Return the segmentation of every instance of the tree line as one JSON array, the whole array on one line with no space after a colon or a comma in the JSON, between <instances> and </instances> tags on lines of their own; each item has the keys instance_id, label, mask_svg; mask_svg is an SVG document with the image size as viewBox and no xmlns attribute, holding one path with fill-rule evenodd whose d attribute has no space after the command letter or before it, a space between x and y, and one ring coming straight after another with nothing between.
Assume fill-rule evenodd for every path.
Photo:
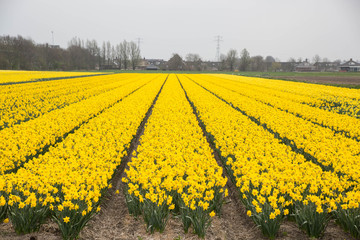
<instances>
[{"instance_id":1,"label":"tree line","mask_svg":"<svg viewBox=\"0 0 360 240\"><path fill-rule=\"evenodd\" d=\"M113 46L109 41L103 42L100 46L96 40L83 40L75 37L68 42L68 47L64 49L57 46L46 44L38 44L30 39L26 39L19 35L18 37L6 36L0 36L0 69L19 70L63 70L124 69L131 69L135 70L141 61L140 49L136 43L132 41L129 42L125 40ZM231 49L225 54L221 54L220 61L215 62L203 61L199 54L191 53L187 54L184 60L179 54L175 54L167 61L162 61L161 65L156 67L162 70L211 71L277 71L281 69L283 71L294 71L296 65L304 60L301 58L296 59L290 58L285 64L271 56L264 57L260 55L252 56L245 47L239 54L236 49ZM312 59L313 63L330 61L326 58L321 59L317 54ZM339 59L333 62L341 62Z\"/></svg>"},{"instance_id":2,"label":"tree line","mask_svg":"<svg viewBox=\"0 0 360 240\"><path fill-rule=\"evenodd\" d=\"M253 56L249 56L251 55L245 47L241 52L239 57L236 49L230 49L226 55L222 54L220 57L221 65L221 69L224 70L235 71L233 70L246 71L275 71L279 70L281 66L279 62L274 57L270 56L264 57L260 55Z\"/></svg>"},{"instance_id":3,"label":"tree line","mask_svg":"<svg viewBox=\"0 0 360 240\"><path fill-rule=\"evenodd\" d=\"M216 70L223 71L255 71L259 72L276 71L293 71L298 64L303 62L304 60L301 57L297 59L293 58L289 58L287 62L282 62L278 59L276 59L272 56L268 56L264 57L260 55L250 56L250 54L246 48L244 48L239 55L236 49L231 49L225 54L221 54L219 62L216 62ZM203 61L199 55L191 53L186 55L185 60L182 59L180 55L175 53L170 59L167 63L165 70L177 70L198 71L211 70L211 65L209 65L209 62ZM311 63L315 64L321 62L329 63L331 61L327 58L320 58L320 56L316 54L312 59ZM341 63L341 60L336 60L333 62Z\"/></svg>"},{"instance_id":4,"label":"tree line","mask_svg":"<svg viewBox=\"0 0 360 240\"><path fill-rule=\"evenodd\" d=\"M245 49L242 50L239 57L236 50L230 49L227 54L221 54L220 58L220 62L215 62L216 64L215 68L220 71L233 71L237 70L242 71L269 71L276 70L280 69L281 65L271 56L267 56L265 59L261 56L256 56L250 57L249 52ZM197 54L190 53L186 55L185 60L183 60L179 54L175 54L171 57L167 63L167 70L177 70L198 71L209 70L209 62L204 62L201 57Z\"/></svg>"},{"instance_id":5,"label":"tree line","mask_svg":"<svg viewBox=\"0 0 360 240\"><path fill-rule=\"evenodd\" d=\"M136 43L132 41L129 42L125 40L113 46L109 41L103 42L101 46L94 40L82 40L76 37L70 40L66 49L60 48L59 46L46 44L36 44L33 40L24 38L20 35L16 37L8 36L0 36L0 69L19 70L81 70L104 69L114 68L119 69L135 69L141 59L140 49Z\"/></svg>"}]
</instances>

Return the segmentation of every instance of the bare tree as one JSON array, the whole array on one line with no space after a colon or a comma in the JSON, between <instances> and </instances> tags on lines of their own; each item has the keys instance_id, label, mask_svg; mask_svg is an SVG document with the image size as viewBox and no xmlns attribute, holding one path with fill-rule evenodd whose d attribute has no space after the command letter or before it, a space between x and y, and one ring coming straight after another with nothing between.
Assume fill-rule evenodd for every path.
<instances>
[{"instance_id":1,"label":"bare tree","mask_svg":"<svg viewBox=\"0 0 360 240\"><path fill-rule=\"evenodd\" d=\"M224 71L227 70L226 61L226 56L225 54L221 54L220 56L220 60L219 69L220 71Z\"/></svg>"},{"instance_id":2,"label":"bare tree","mask_svg":"<svg viewBox=\"0 0 360 240\"><path fill-rule=\"evenodd\" d=\"M321 60L320 56L317 54L313 57L313 62L316 63L320 62Z\"/></svg>"},{"instance_id":3,"label":"bare tree","mask_svg":"<svg viewBox=\"0 0 360 240\"><path fill-rule=\"evenodd\" d=\"M280 70L281 69L281 65L280 62L272 62L271 67L272 71L275 71L276 72Z\"/></svg>"},{"instance_id":4,"label":"bare tree","mask_svg":"<svg viewBox=\"0 0 360 240\"><path fill-rule=\"evenodd\" d=\"M116 51L114 46L111 46L111 64L114 65L115 63L116 55Z\"/></svg>"},{"instance_id":5,"label":"bare tree","mask_svg":"<svg viewBox=\"0 0 360 240\"><path fill-rule=\"evenodd\" d=\"M131 41L129 44L129 47L130 51L129 51L131 66L134 71L139 62L141 58L140 54L140 50L139 47L135 42Z\"/></svg>"},{"instance_id":6,"label":"bare tree","mask_svg":"<svg viewBox=\"0 0 360 240\"><path fill-rule=\"evenodd\" d=\"M265 61L264 59L265 71L271 70L273 69L272 67L272 63L276 62L275 58L271 56L266 56Z\"/></svg>"},{"instance_id":7,"label":"bare tree","mask_svg":"<svg viewBox=\"0 0 360 240\"><path fill-rule=\"evenodd\" d=\"M107 43L103 42L101 52L102 64L107 64L105 63L106 59L106 44Z\"/></svg>"},{"instance_id":8,"label":"bare tree","mask_svg":"<svg viewBox=\"0 0 360 240\"><path fill-rule=\"evenodd\" d=\"M125 40L121 43L120 44L120 49L121 57L125 71L128 67L129 57L129 51L130 51L129 47L129 43Z\"/></svg>"},{"instance_id":9,"label":"bare tree","mask_svg":"<svg viewBox=\"0 0 360 240\"><path fill-rule=\"evenodd\" d=\"M116 52L116 56L115 58L118 65L118 68L121 69L122 67L122 59L121 48L121 44L117 44L115 48Z\"/></svg>"},{"instance_id":10,"label":"bare tree","mask_svg":"<svg viewBox=\"0 0 360 240\"><path fill-rule=\"evenodd\" d=\"M68 47L73 46L81 47L81 40L79 38L75 37L73 37L68 43Z\"/></svg>"},{"instance_id":11,"label":"bare tree","mask_svg":"<svg viewBox=\"0 0 360 240\"><path fill-rule=\"evenodd\" d=\"M35 51L36 51L34 42L30 39L26 39L19 35L16 37L12 37L8 36L7 35L6 40L9 45L1 47L0 48L0 53L4 51L4 53L8 53L5 55L9 56L11 64L11 69L27 69L27 70L31 69L33 64L34 64L34 56L33 58Z\"/></svg>"},{"instance_id":12,"label":"bare tree","mask_svg":"<svg viewBox=\"0 0 360 240\"><path fill-rule=\"evenodd\" d=\"M294 71L296 66L296 59L292 57L290 58L289 58L287 62L282 64L281 69L282 67L282 70L289 72Z\"/></svg>"},{"instance_id":13,"label":"bare tree","mask_svg":"<svg viewBox=\"0 0 360 240\"><path fill-rule=\"evenodd\" d=\"M266 56L265 60L264 61L268 63L272 63L275 62L275 58L271 56Z\"/></svg>"},{"instance_id":14,"label":"bare tree","mask_svg":"<svg viewBox=\"0 0 360 240\"><path fill-rule=\"evenodd\" d=\"M226 61L229 66L230 70L230 71L234 71L235 64L237 57L237 51L234 49L230 49L227 54Z\"/></svg>"},{"instance_id":15,"label":"bare tree","mask_svg":"<svg viewBox=\"0 0 360 240\"><path fill-rule=\"evenodd\" d=\"M184 70L184 65L183 60L180 56L180 55L175 53L169 60L168 63L168 70Z\"/></svg>"},{"instance_id":16,"label":"bare tree","mask_svg":"<svg viewBox=\"0 0 360 240\"><path fill-rule=\"evenodd\" d=\"M202 65L201 67L202 61L202 60L199 54L195 54L189 53L186 57L186 65L188 70L194 71L201 71L202 69Z\"/></svg>"},{"instance_id":17,"label":"bare tree","mask_svg":"<svg viewBox=\"0 0 360 240\"><path fill-rule=\"evenodd\" d=\"M240 58L240 65L239 67L240 71L244 71L248 70L249 66L251 61L249 53L246 49L246 48L242 50Z\"/></svg>"},{"instance_id":18,"label":"bare tree","mask_svg":"<svg viewBox=\"0 0 360 240\"><path fill-rule=\"evenodd\" d=\"M253 56L255 57L251 57L251 70L254 71L263 71L264 69L264 61L262 56Z\"/></svg>"},{"instance_id":19,"label":"bare tree","mask_svg":"<svg viewBox=\"0 0 360 240\"><path fill-rule=\"evenodd\" d=\"M88 69L90 68L89 59L88 57L89 51L83 47L83 40L82 42L80 38L75 37L69 41L67 50L69 54L69 58L70 64L74 69ZM54 67L50 65L48 66L51 70ZM49 58L47 61L49 65L50 63ZM47 50L47 54L49 54L48 48Z\"/></svg>"},{"instance_id":20,"label":"bare tree","mask_svg":"<svg viewBox=\"0 0 360 240\"><path fill-rule=\"evenodd\" d=\"M295 63L296 62L295 58L291 57L288 59L288 62L294 62Z\"/></svg>"},{"instance_id":21,"label":"bare tree","mask_svg":"<svg viewBox=\"0 0 360 240\"><path fill-rule=\"evenodd\" d=\"M100 66L100 62L98 62L100 57L99 48L97 44L96 40L87 40L86 43L86 48L88 52L88 59L90 66L91 69L94 69L97 62Z\"/></svg>"},{"instance_id":22,"label":"bare tree","mask_svg":"<svg viewBox=\"0 0 360 240\"><path fill-rule=\"evenodd\" d=\"M106 54L106 44L103 44L103 50L102 52L95 40L83 40L76 37L72 38L68 43L68 48L66 49L60 48L59 46L46 44L36 44L30 39L25 39L20 36L15 37L5 36L0 36L0 69L52 70L62 70L85 69L95 69L98 62L99 66L103 64L102 59L102 54Z\"/></svg>"},{"instance_id":23,"label":"bare tree","mask_svg":"<svg viewBox=\"0 0 360 240\"><path fill-rule=\"evenodd\" d=\"M110 41L107 41L106 44L106 51L107 65L111 65L111 59L112 61L111 56L111 45Z\"/></svg>"}]
</instances>

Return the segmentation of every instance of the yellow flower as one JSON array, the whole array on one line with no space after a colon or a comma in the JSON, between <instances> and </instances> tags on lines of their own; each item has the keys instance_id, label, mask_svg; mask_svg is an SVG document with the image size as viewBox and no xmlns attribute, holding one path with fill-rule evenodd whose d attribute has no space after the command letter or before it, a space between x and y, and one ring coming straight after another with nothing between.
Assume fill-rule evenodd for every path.
<instances>
[{"instance_id":1,"label":"yellow flower","mask_svg":"<svg viewBox=\"0 0 360 240\"><path fill-rule=\"evenodd\" d=\"M82 216L85 216L87 214L86 210L83 210L82 212Z\"/></svg>"},{"instance_id":2,"label":"yellow flower","mask_svg":"<svg viewBox=\"0 0 360 240\"><path fill-rule=\"evenodd\" d=\"M102 209L101 208L99 205L96 210L96 212L98 212Z\"/></svg>"},{"instance_id":3,"label":"yellow flower","mask_svg":"<svg viewBox=\"0 0 360 240\"><path fill-rule=\"evenodd\" d=\"M7 218L3 220L4 223L8 223L9 222L9 218Z\"/></svg>"},{"instance_id":4,"label":"yellow flower","mask_svg":"<svg viewBox=\"0 0 360 240\"><path fill-rule=\"evenodd\" d=\"M321 213L323 213L323 210L321 206L318 206L316 210L316 212Z\"/></svg>"},{"instance_id":5,"label":"yellow flower","mask_svg":"<svg viewBox=\"0 0 360 240\"><path fill-rule=\"evenodd\" d=\"M289 210L287 209L284 210L284 215L288 215L289 214Z\"/></svg>"},{"instance_id":6,"label":"yellow flower","mask_svg":"<svg viewBox=\"0 0 360 240\"><path fill-rule=\"evenodd\" d=\"M63 211L64 207L61 205L58 206L58 211L61 211L59 212Z\"/></svg>"},{"instance_id":7,"label":"yellow flower","mask_svg":"<svg viewBox=\"0 0 360 240\"><path fill-rule=\"evenodd\" d=\"M213 211L212 212L211 211L209 215L211 216L209 217L214 217L215 216L215 212Z\"/></svg>"},{"instance_id":8,"label":"yellow flower","mask_svg":"<svg viewBox=\"0 0 360 240\"><path fill-rule=\"evenodd\" d=\"M347 210L348 209L348 205L346 204L342 204L341 207L342 209Z\"/></svg>"},{"instance_id":9,"label":"yellow flower","mask_svg":"<svg viewBox=\"0 0 360 240\"><path fill-rule=\"evenodd\" d=\"M275 209L275 212L274 212L276 216L281 214L281 211L279 209Z\"/></svg>"},{"instance_id":10,"label":"yellow flower","mask_svg":"<svg viewBox=\"0 0 360 240\"><path fill-rule=\"evenodd\" d=\"M269 217L271 218L269 219L275 219L276 216L274 212L272 212Z\"/></svg>"},{"instance_id":11,"label":"yellow flower","mask_svg":"<svg viewBox=\"0 0 360 240\"><path fill-rule=\"evenodd\" d=\"M209 205L208 201L207 203L206 201L203 205L203 209L206 210L208 209Z\"/></svg>"},{"instance_id":12,"label":"yellow flower","mask_svg":"<svg viewBox=\"0 0 360 240\"><path fill-rule=\"evenodd\" d=\"M250 217L252 214L250 210L248 210L247 213L248 216Z\"/></svg>"},{"instance_id":13,"label":"yellow flower","mask_svg":"<svg viewBox=\"0 0 360 240\"><path fill-rule=\"evenodd\" d=\"M167 205L170 205L172 202L172 196L169 196L167 199Z\"/></svg>"},{"instance_id":14,"label":"yellow flower","mask_svg":"<svg viewBox=\"0 0 360 240\"><path fill-rule=\"evenodd\" d=\"M117 191L114 193L119 194L119 190L115 190Z\"/></svg>"},{"instance_id":15,"label":"yellow flower","mask_svg":"<svg viewBox=\"0 0 360 240\"><path fill-rule=\"evenodd\" d=\"M262 211L263 210L259 207L256 207L256 211L257 213L261 213Z\"/></svg>"},{"instance_id":16,"label":"yellow flower","mask_svg":"<svg viewBox=\"0 0 360 240\"><path fill-rule=\"evenodd\" d=\"M0 196L0 206L4 206L6 203L6 201L4 197L2 196Z\"/></svg>"},{"instance_id":17,"label":"yellow flower","mask_svg":"<svg viewBox=\"0 0 360 240\"><path fill-rule=\"evenodd\" d=\"M21 209L25 207L25 203L21 202L19 205L20 210Z\"/></svg>"},{"instance_id":18,"label":"yellow flower","mask_svg":"<svg viewBox=\"0 0 360 240\"><path fill-rule=\"evenodd\" d=\"M64 223L66 223L70 222L70 218L68 217L64 217L66 218L63 218Z\"/></svg>"}]
</instances>

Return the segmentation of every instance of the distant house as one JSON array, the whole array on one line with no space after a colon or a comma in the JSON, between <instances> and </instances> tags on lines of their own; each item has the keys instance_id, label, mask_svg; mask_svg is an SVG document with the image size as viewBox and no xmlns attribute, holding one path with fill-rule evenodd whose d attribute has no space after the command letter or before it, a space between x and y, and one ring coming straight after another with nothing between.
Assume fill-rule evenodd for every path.
<instances>
[{"instance_id":1,"label":"distant house","mask_svg":"<svg viewBox=\"0 0 360 240\"><path fill-rule=\"evenodd\" d=\"M360 64L352 60L352 59L351 57L350 61L349 61L345 63L340 65L340 71L345 72L360 72Z\"/></svg>"},{"instance_id":2,"label":"distant house","mask_svg":"<svg viewBox=\"0 0 360 240\"><path fill-rule=\"evenodd\" d=\"M340 65L339 62L317 62L314 64L316 71L323 72L333 72L338 71L339 65Z\"/></svg>"},{"instance_id":3,"label":"distant house","mask_svg":"<svg viewBox=\"0 0 360 240\"><path fill-rule=\"evenodd\" d=\"M167 67L167 61L165 61L162 59L146 59L147 63L146 71L147 70L165 70Z\"/></svg>"},{"instance_id":4,"label":"distant house","mask_svg":"<svg viewBox=\"0 0 360 240\"><path fill-rule=\"evenodd\" d=\"M166 61L165 61L161 59L148 59L142 58L138 63L136 67L137 70L156 70L165 69Z\"/></svg>"},{"instance_id":5,"label":"distant house","mask_svg":"<svg viewBox=\"0 0 360 240\"><path fill-rule=\"evenodd\" d=\"M288 72L292 72L295 71L295 68L298 63L296 62L279 62L281 66L280 69L280 71Z\"/></svg>"},{"instance_id":6,"label":"distant house","mask_svg":"<svg viewBox=\"0 0 360 240\"><path fill-rule=\"evenodd\" d=\"M208 61L204 61L203 63L202 61L202 70L205 71L219 71L220 69L221 62Z\"/></svg>"},{"instance_id":7,"label":"distant house","mask_svg":"<svg viewBox=\"0 0 360 240\"><path fill-rule=\"evenodd\" d=\"M145 58L143 59L141 59L136 66L136 69L139 70L146 70L146 69L149 64L146 60Z\"/></svg>"},{"instance_id":8,"label":"distant house","mask_svg":"<svg viewBox=\"0 0 360 240\"><path fill-rule=\"evenodd\" d=\"M307 59L303 62L299 63L295 66L295 71L300 72L307 72L316 71L316 67L313 64L309 63Z\"/></svg>"},{"instance_id":9,"label":"distant house","mask_svg":"<svg viewBox=\"0 0 360 240\"><path fill-rule=\"evenodd\" d=\"M146 70L158 70L160 69L156 66L152 65L148 65L146 68Z\"/></svg>"}]
</instances>

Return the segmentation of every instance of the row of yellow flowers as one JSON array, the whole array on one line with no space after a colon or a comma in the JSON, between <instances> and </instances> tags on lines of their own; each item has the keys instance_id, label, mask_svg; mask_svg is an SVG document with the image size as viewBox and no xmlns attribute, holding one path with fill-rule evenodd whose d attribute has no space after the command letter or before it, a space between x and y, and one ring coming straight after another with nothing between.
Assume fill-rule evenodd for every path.
<instances>
[{"instance_id":1,"label":"row of yellow flowers","mask_svg":"<svg viewBox=\"0 0 360 240\"><path fill-rule=\"evenodd\" d=\"M360 91L356 89L341 88L337 87L303 83L277 80L273 80L258 78L253 78L240 76L236 76L220 74L212 75L214 76L226 79L230 79L243 84L265 88L271 90L271 94L293 101L316 107L333 112L348 115L354 117L360 118Z\"/></svg>"},{"instance_id":2,"label":"row of yellow flowers","mask_svg":"<svg viewBox=\"0 0 360 240\"><path fill-rule=\"evenodd\" d=\"M23 82L40 79L56 78L65 77L71 77L87 75L95 75L100 74L102 73L96 72L66 72L58 71L60 72L52 71L28 71L0 70L0 84L2 83Z\"/></svg>"},{"instance_id":3,"label":"row of yellow flowers","mask_svg":"<svg viewBox=\"0 0 360 240\"><path fill-rule=\"evenodd\" d=\"M121 162L122 158L126 155L131 141L165 79L165 75L157 75L157 77L121 101L89 121L61 142L51 148L48 152L33 159L27 163L15 173L2 175L0 179L0 193L7 203L1 202L2 208L8 207L8 216L17 232L22 233L36 231L49 215L57 222L64 239L76 239L80 231L94 214L100 210L99 201L107 189L111 187L110 181L115 170Z\"/></svg>"},{"instance_id":4,"label":"row of yellow flowers","mask_svg":"<svg viewBox=\"0 0 360 240\"><path fill-rule=\"evenodd\" d=\"M193 111L193 106L221 156L224 165L238 189L248 214L267 236L274 238L285 216L291 216L311 236L321 236L331 216L356 237L360 237L360 175L358 164L360 153L359 142L312 122L337 126L355 137L357 130L336 121L340 118L352 123L347 116L318 110L317 105L332 99L352 104L358 100L357 92L325 87L324 89L310 85L273 80L254 79L223 75L177 75L170 75L161 92L146 126L144 134L123 179L127 187L125 194L130 213L136 216L142 214L150 231L163 230L170 213L180 216L185 232L191 227L200 236L204 236L213 216L219 213L226 194L224 188L226 181L199 126ZM109 181L124 155L144 116L165 80L166 75L122 74L67 81L59 80L53 82L33 83L27 88L22 84L0 87L1 92L7 94L17 90L19 99L21 93L34 94L33 104L43 97L51 105L53 101L68 102L69 106L51 111L29 121L0 130L0 221L8 216L18 233L36 231L47 217L52 216L57 223L65 239L76 238L89 219L100 209L99 200L110 186ZM288 139L288 147L263 128L275 131L284 139ZM76 102L60 96L89 96L84 100ZM53 147L58 139L76 127L81 127ZM42 149L49 147L48 152L43 155L35 155ZM291 146L304 150L303 154L294 152ZM226 103L201 87L202 86L231 104ZM314 163L305 158L309 154L314 156ZM251 121L250 117L255 118L263 127ZM330 121L328 116L334 116L334 122ZM305 111L314 111L315 116Z\"/></svg>"},{"instance_id":5,"label":"row of yellow flowers","mask_svg":"<svg viewBox=\"0 0 360 240\"><path fill-rule=\"evenodd\" d=\"M295 218L297 223L311 236L319 237L323 232L329 219L329 213L340 215L350 211L342 220L338 218L342 222L351 222L351 215L355 220L359 213L360 191L358 181L351 181L344 177L340 177L334 172L322 170L318 165L306 160L303 155L295 153L290 147L275 139L273 135L252 121L246 116L204 89L185 76L181 76L180 79L190 99L193 103L208 132L213 136L215 146L219 150L228 171L233 176L233 180L240 192L243 202L248 209L247 213L261 229L263 233L271 238L275 237L284 216L289 215ZM205 83L200 76L186 75L200 83ZM219 93L221 88L213 85L210 90ZM222 97L229 96L232 92L226 92ZM353 223L352 228L356 229L360 226ZM281 121L279 117L277 121Z\"/></svg>"},{"instance_id":6,"label":"row of yellow flowers","mask_svg":"<svg viewBox=\"0 0 360 240\"><path fill-rule=\"evenodd\" d=\"M130 213L136 216L142 213L149 231L163 231L170 211L180 214L185 232L186 233L191 225L195 233L202 237L211 221L211 217L220 211L226 191L223 189L227 181L222 175L222 169L215 160L210 147L201 129L190 105L175 75L171 74L168 78L154 107L137 150L128 166L123 180L127 185L126 197Z\"/></svg>"},{"instance_id":7,"label":"row of yellow flowers","mask_svg":"<svg viewBox=\"0 0 360 240\"><path fill-rule=\"evenodd\" d=\"M288 101L286 95L296 95L291 93L281 92L274 94L271 81L264 83L261 87L246 83L251 82L251 80L246 81L242 79L242 82L233 80L227 80L225 79L219 83L219 78L209 75L202 79L209 82L248 97L282 110L293 114L302 118L340 132L345 132L347 136L360 139L360 120L347 115L342 115L322 109L312 107L306 104L302 104L298 102ZM302 91L302 92L306 91L306 85Z\"/></svg>"},{"instance_id":8,"label":"row of yellow flowers","mask_svg":"<svg viewBox=\"0 0 360 240\"><path fill-rule=\"evenodd\" d=\"M296 147L313 156L318 163L323 165L325 169L330 169L341 175L346 179L360 183L360 174L358 166L360 149L360 145L358 141L344 136L344 132L335 134L332 130L313 123L286 112L257 101L255 99L249 98L227 89L210 83L204 80L200 77L194 77L195 81L207 88L236 107L245 112L248 116L256 118L262 124L268 128L279 134L281 138L287 138L290 143L296 145Z\"/></svg>"},{"instance_id":9,"label":"row of yellow flowers","mask_svg":"<svg viewBox=\"0 0 360 240\"><path fill-rule=\"evenodd\" d=\"M63 108L52 111L39 117L12 127L1 130L0 141L0 174L17 168L31 156L36 155L38 151L55 143L60 138L85 122L90 118L95 116L108 107L109 107L133 91L151 80L154 76L147 75L142 77L139 81L132 82L126 85L73 104Z\"/></svg>"},{"instance_id":10,"label":"row of yellow flowers","mask_svg":"<svg viewBox=\"0 0 360 240\"><path fill-rule=\"evenodd\" d=\"M6 127L10 127L15 124L27 120L33 119L52 110L58 109L83 100L107 91L109 91L138 79L135 78L129 79L131 75L129 74L124 75L118 74L111 75L87 77L76 79L68 79L27 84L11 85L1 87L0 92L0 109L2 109L0 113L0 130Z\"/></svg>"}]
</instances>

